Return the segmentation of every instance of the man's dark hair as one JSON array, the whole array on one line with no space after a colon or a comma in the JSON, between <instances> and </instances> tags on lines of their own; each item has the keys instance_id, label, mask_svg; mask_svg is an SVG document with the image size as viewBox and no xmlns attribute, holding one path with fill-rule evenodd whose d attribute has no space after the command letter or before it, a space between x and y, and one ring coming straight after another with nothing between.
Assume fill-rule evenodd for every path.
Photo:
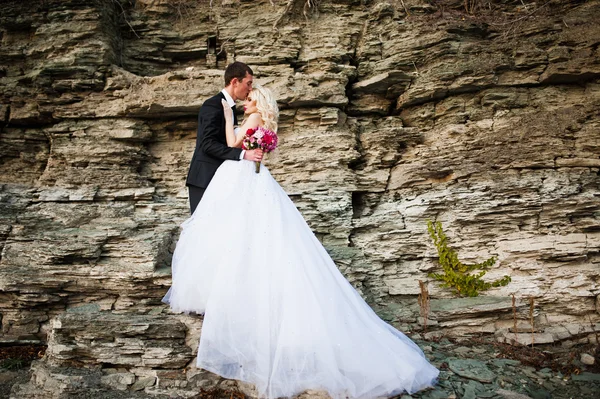
<instances>
[{"instance_id":1,"label":"man's dark hair","mask_svg":"<svg viewBox=\"0 0 600 399\"><path fill-rule=\"evenodd\" d=\"M236 61L231 64L227 66L224 76L225 82L225 87L229 86L232 79L236 78L240 81L246 77L246 74L253 75L252 69L247 65L241 62Z\"/></svg>"}]
</instances>

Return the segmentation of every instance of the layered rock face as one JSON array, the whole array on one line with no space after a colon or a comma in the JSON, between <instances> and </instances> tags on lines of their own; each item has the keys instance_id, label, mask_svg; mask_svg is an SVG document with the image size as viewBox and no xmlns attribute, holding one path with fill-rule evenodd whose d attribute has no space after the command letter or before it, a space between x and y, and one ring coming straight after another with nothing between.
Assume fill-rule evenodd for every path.
<instances>
[{"instance_id":1,"label":"layered rock face","mask_svg":"<svg viewBox=\"0 0 600 399\"><path fill-rule=\"evenodd\" d=\"M600 318L600 1L530 3L518 1L474 2L471 8L461 1L270 1L207 2L156 0L50 0L33 2L5 1L0 18L0 307L3 342L46 341L49 333L72 337L50 352L52 359L75 359L73 348L91 344L76 333L94 334L89 322L62 313L96 311L110 324L140 316L157 329L171 316L159 302L170 284L170 259L181 223L189 214L184 180L195 143L196 115L202 102L222 88L223 67L235 59L251 65L257 82L274 90L281 108L280 149L266 161L276 179L281 183L347 278L385 319L404 329L419 329L418 282L437 268L436 251L427 234L426 220L440 220L463 261L476 262L495 255L499 260L485 278L511 275L512 283L475 299L453 299L452 293L429 282L431 305L427 323L433 334L458 335L493 332L500 338L531 342L514 330L512 295L520 332L535 330L536 342L587 340ZM174 355L163 367L176 368L193 358L180 343L164 347ZM84 352L82 363L120 364L91 349ZM188 330L182 326L168 328L181 341ZM129 367L157 367L139 360ZM64 333L69 323L87 326Z\"/></svg>"}]
</instances>

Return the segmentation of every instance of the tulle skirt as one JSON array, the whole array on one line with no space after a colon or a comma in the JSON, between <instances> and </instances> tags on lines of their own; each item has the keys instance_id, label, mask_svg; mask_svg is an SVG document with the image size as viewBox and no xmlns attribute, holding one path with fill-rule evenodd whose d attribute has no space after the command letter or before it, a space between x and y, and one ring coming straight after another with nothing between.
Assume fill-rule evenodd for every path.
<instances>
[{"instance_id":1,"label":"tulle skirt","mask_svg":"<svg viewBox=\"0 0 600 399\"><path fill-rule=\"evenodd\" d=\"M266 398L291 397L307 389L326 390L332 398L373 398L398 394L405 391L411 393L432 385L438 376L438 370L429 363L418 346L402 333L381 320L341 274L290 199L264 166L256 175L254 163L246 161L225 161L219 168L194 214L185 222L173 258L173 284L163 300L175 311L205 313L197 359L197 366L228 378L254 383L260 396Z\"/></svg>"}]
</instances>

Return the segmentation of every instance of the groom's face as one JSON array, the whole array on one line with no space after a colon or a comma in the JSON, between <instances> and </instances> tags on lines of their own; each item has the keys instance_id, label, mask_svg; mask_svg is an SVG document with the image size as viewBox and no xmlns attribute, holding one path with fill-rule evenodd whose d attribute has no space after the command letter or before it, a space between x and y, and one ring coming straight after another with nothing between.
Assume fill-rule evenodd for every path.
<instances>
[{"instance_id":1,"label":"groom's face","mask_svg":"<svg viewBox=\"0 0 600 399\"><path fill-rule=\"evenodd\" d=\"M232 81L233 85L233 93L235 97L234 100L244 100L248 95L252 89L253 76L247 73L246 72L246 76L241 80L236 79L235 77Z\"/></svg>"}]
</instances>

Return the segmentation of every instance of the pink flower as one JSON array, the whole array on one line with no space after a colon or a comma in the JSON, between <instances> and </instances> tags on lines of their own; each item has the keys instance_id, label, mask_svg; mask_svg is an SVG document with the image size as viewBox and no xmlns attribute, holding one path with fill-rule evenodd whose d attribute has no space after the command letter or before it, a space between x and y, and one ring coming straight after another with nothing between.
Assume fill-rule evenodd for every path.
<instances>
[{"instance_id":1,"label":"pink flower","mask_svg":"<svg viewBox=\"0 0 600 399\"><path fill-rule=\"evenodd\" d=\"M274 150L277 146L278 140L276 133L270 130L263 127L259 127L252 129L247 129L246 136L242 143L242 148L245 150L251 150L259 148L266 152L270 152Z\"/></svg>"}]
</instances>

